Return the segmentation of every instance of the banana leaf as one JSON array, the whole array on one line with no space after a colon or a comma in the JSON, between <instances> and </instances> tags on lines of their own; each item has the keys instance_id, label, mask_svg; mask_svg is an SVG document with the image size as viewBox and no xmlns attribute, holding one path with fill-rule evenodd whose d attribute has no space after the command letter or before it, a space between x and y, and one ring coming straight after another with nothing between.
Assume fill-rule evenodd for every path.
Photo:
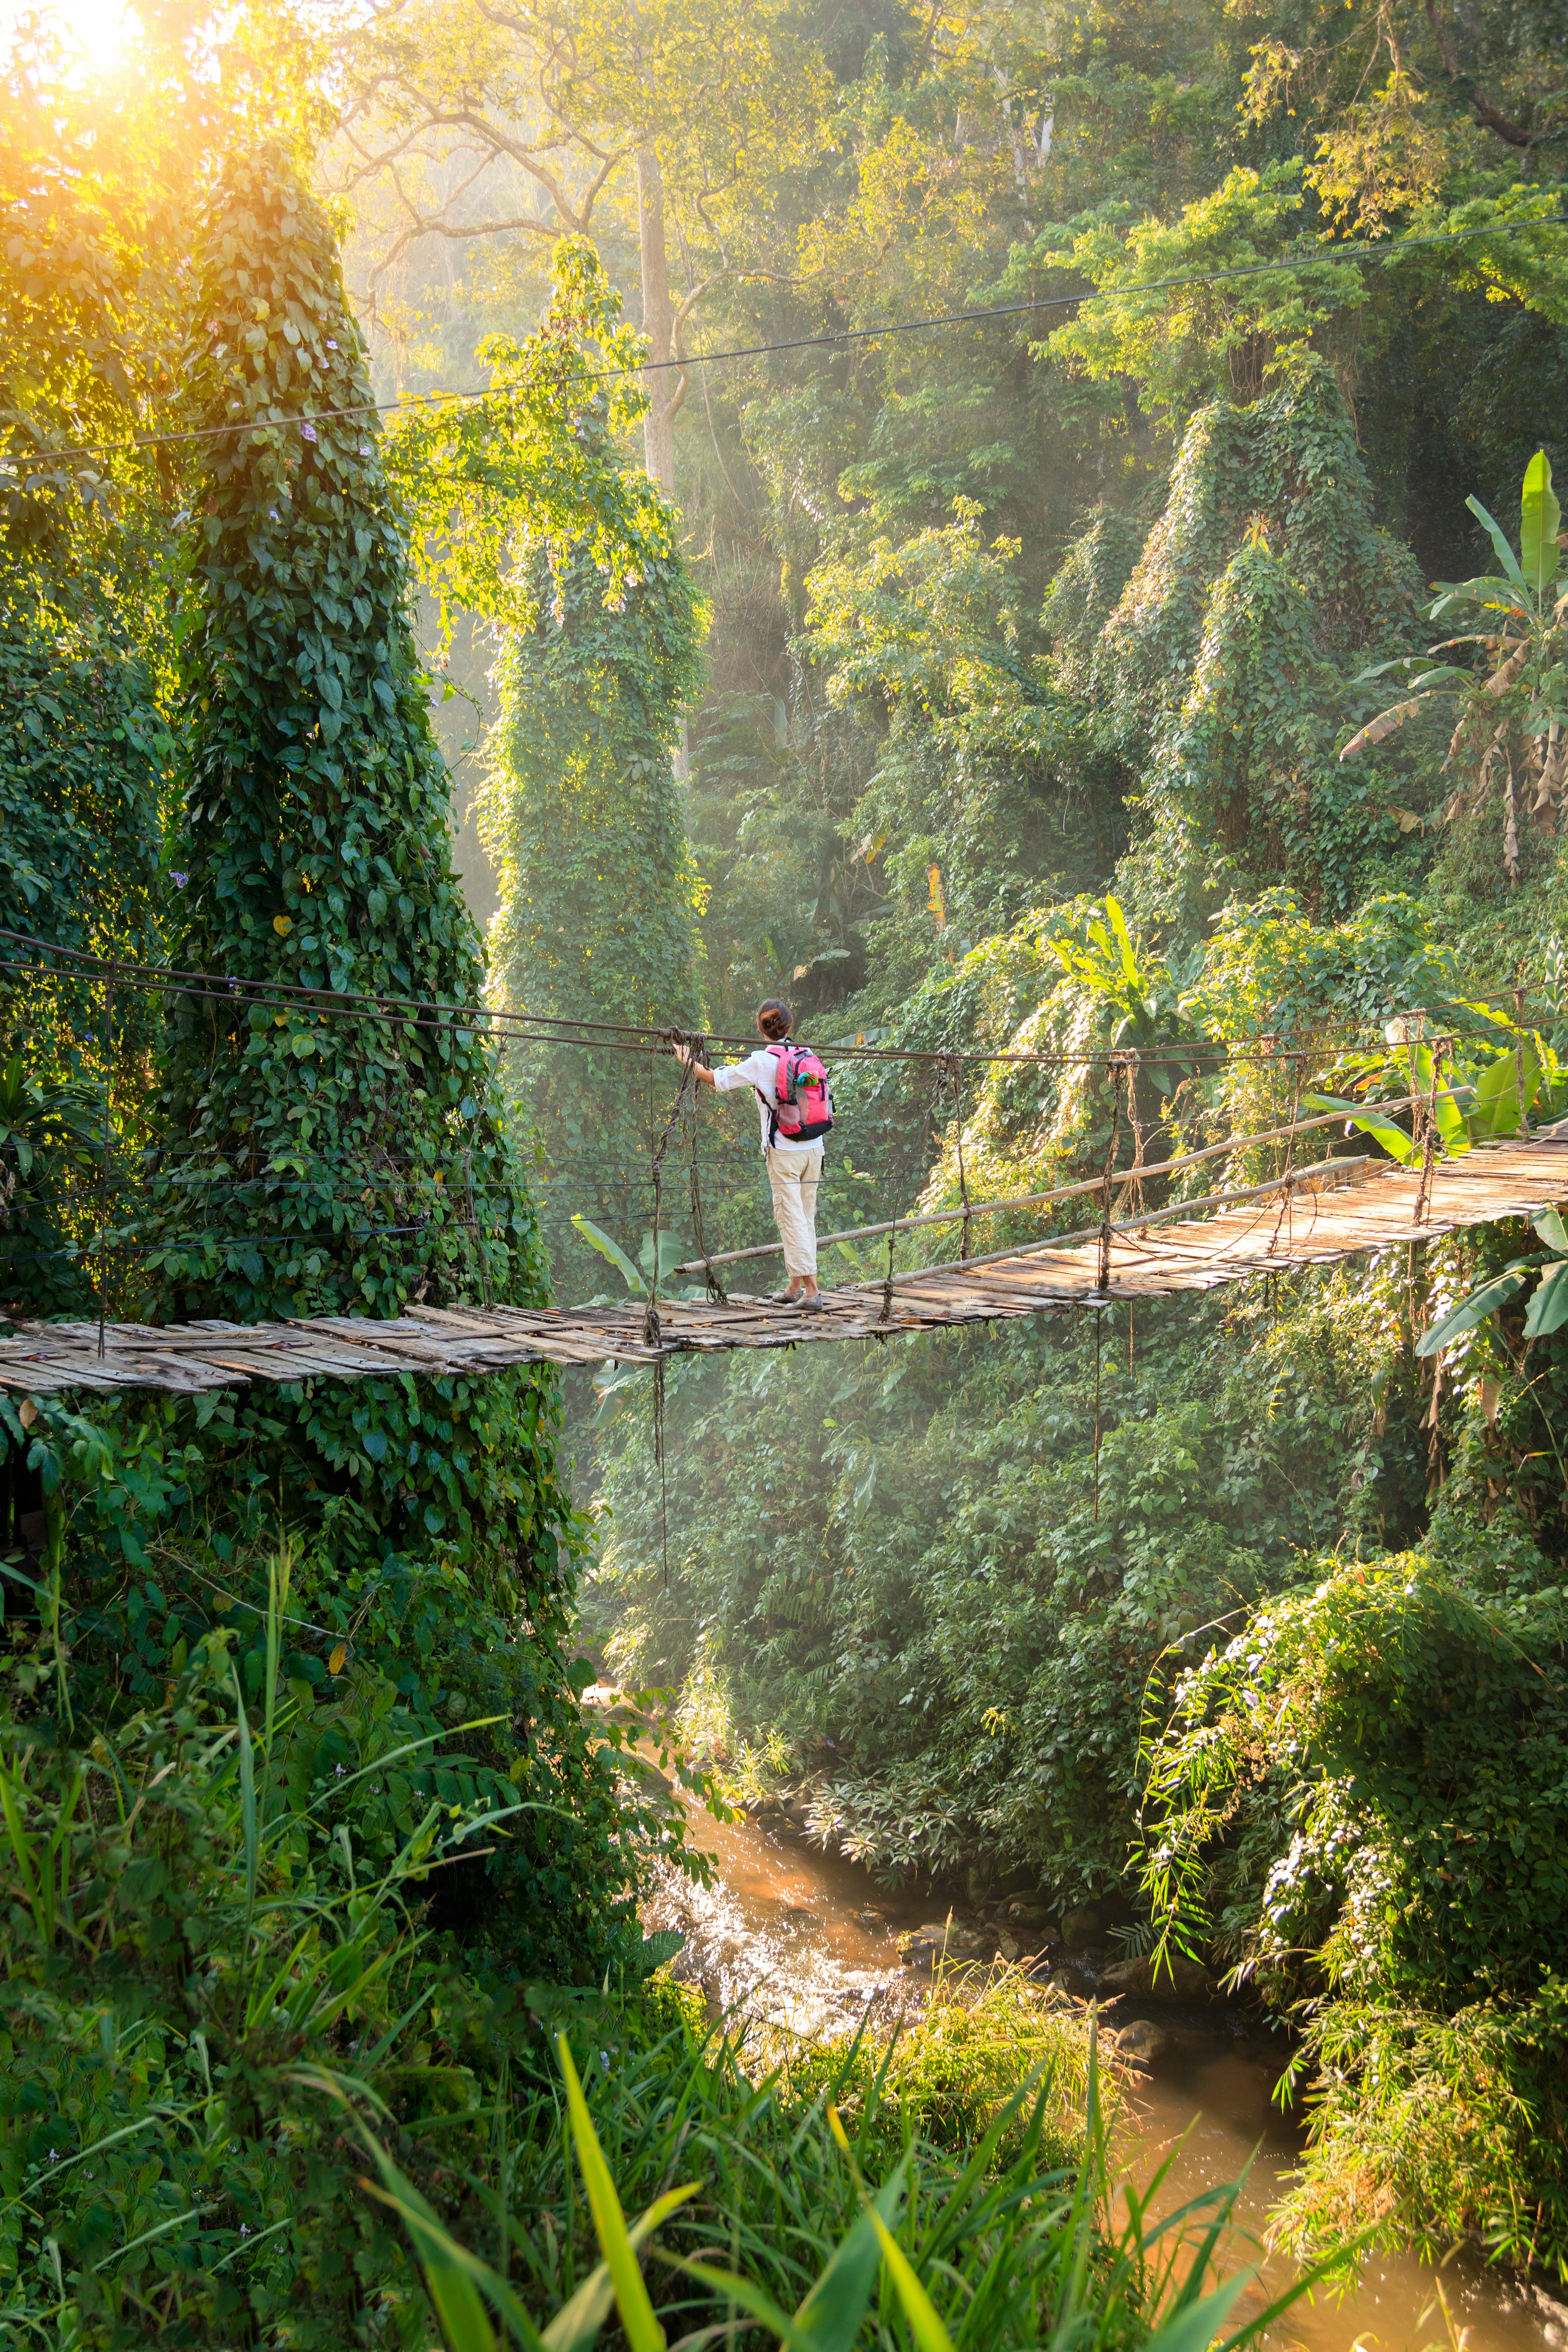
<instances>
[{"instance_id":1,"label":"banana leaf","mask_svg":"<svg viewBox=\"0 0 1568 2352\"><path fill-rule=\"evenodd\" d=\"M1558 536L1562 522L1561 508L1553 491L1552 468L1544 449L1540 449L1531 460L1524 477L1521 497L1521 568L1528 587L1538 598L1543 596L1557 575L1559 562Z\"/></svg>"}]
</instances>

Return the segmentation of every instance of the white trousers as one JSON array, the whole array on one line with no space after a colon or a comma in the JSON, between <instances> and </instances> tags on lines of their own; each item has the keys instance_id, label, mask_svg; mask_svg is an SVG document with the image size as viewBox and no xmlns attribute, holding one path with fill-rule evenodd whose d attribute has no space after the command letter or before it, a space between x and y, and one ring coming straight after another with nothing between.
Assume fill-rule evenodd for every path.
<instances>
[{"instance_id":1,"label":"white trousers","mask_svg":"<svg viewBox=\"0 0 1568 2352\"><path fill-rule=\"evenodd\" d=\"M765 1153L775 1223L784 1248L786 1275L792 1278L816 1276L816 1202L824 1160L823 1146L818 1143L807 1149L769 1149Z\"/></svg>"}]
</instances>

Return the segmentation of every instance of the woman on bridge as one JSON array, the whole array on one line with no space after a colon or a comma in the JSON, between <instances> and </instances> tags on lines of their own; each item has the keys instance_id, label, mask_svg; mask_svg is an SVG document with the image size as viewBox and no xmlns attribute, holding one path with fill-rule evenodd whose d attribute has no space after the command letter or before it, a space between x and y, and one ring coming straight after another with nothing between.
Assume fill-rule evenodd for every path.
<instances>
[{"instance_id":1,"label":"woman on bridge","mask_svg":"<svg viewBox=\"0 0 1568 2352\"><path fill-rule=\"evenodd\" d=\"M751 1087L758 1099L763 1155L767 1168L775 1223L784 1249L788 1288L779 1297L795 1301L804 1313L820 1311L816 1276L816 1203L824 1159L823 1138L834 1123L826 1070L811 1048L788 1043L795 1017L787 1002L772 997L759 1006L756 1025L764 1043L742 1060L714 1071L694 1063L694 1077L722 1094ZM690 1049L677 1047L681 1059L691 1063Z\"/></svg>"}]
</instances>

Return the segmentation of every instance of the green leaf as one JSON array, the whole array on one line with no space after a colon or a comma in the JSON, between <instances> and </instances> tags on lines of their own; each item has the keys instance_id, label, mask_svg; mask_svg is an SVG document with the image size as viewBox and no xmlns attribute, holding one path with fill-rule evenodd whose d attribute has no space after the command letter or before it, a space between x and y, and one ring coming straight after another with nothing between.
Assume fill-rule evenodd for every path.
<instances>
[{"instance_id":1,"label":"green leaf","mask_svg":"<svg viewBox=\"0 0 1568 2352\"><path fill-rule=\"evenodd\" d=\"M1568 1257L1547 1267L1530 1303L1524 1325L1524 1335L1527 1339L1547 1337L1568 1323Z\"/></svg>"},{"instance_id":2,"label":"green leaf","mask_svg":"<svg viewBox=\"0 0 1568 2352\"><path fill-rule=\"evenodd\" d=\"M1251 2284L1257 2273L1244 2270L1232 2277L1207 2296L1177 2311L1173 2316L1145 2339L1142 2352L1205 2352L1219 2336L1230 2310L1244 2289Z\"/></svg>"},{"instance_id":3,"label":"green leaf","mask_svg":"<svg viewBox=\"0 0 1568 2352\"><path fill-rule=\"evenodd\" d=\"M623 2328L632 2352L665 2352L666 2336L655 2315L609 2169L595 2135L565 2034L558 2036L558 2049L565 2084L571 2128L602 2254L608 2267ZM693 2182L685 2193L696 2193Z\"/></svg>"},{"instance_id":4,"label":"green leaf","mask_svg":"<svg viewBox=\"0 0 1568 2352\"><path fill-rule=\"evenodd\" d=\"M1484 1070L1474 1083L1478 1107L1473 1121L1481 1136L1497 1138L1519 1132L1521 1124L1520 1062L1523 1064L1523 1108L1528 1108L1537 1091L1541 1066L1532 1045L1526 1044L1520 1052L1504 1054Z\"/></svg>"},{"instance_id":5,"label":"green leaf","mask_svg":"<svg viewBox=\"0 0 1568 2352\"><path fill-rule=\"evenodd\" d=\"M662 1231L659 1237L659 1279L661 1284L674 1267L681 1263L687 1254L686 1244L676 1234ZM645 1234L639 1251L638 1262L645 1286L652 1274L652 1231Z\"/></svg>"},{"instance_id":6,"label":"green leaf","mask_svg":"<svg viewBox=\"0 0 1568 2352\"><path fill-rule=\"evenodd\" d=\"M697 2261L681 2261L675 2266L739 2306L793 2352L851 2352L872 2294L882 2256L876 2231L876 2218L890 2225L904 2198L906 2165L901 2163L871 2203L864 2207L792 2317L766 2292L746 2278Z\"/></svg>"},{"instance_id":7,"label":"green leaf","mask_svg":"<svg viewBox=\"0 0 1568 2352\"><path fill-rule=\"evenodd\" d=\"M875 2226L878 2218L889 2225L895 2219L905 2194L905 2166L901 2163L877 2196L873 2208L863 2209L794 2315L796 2335L816 2352L851 2352L877 2278L880 2252Z\"/></svg>"},{"instance_id":8,"label":"green leaf","mask_svg":"<svg viewBox=\"0 0 1568 2352\"><path fill-rule=\"evenodd\" d=\"M608 2315L614 2300L614 2284L608 2264L601 2261L546 2327L542 2340L549 2352L587 2352ZM666 2192L628 2228L627 2234L634 2250L695 2191L693 2183Z\"/></svg>"},{"instance_id":9,"label":"green leaf","mask_svg":"<svg viewBox=\"0 0 1568 2352\"><path fill-rule=\"evenodd\" d=\"M571 1223L584 1239L619 1270L629 1289L638 1296L646 1295L647 1286L641 1275L623 1250L601 1229L579 1213L573 1215Z\"/></svg>"},{"instance_id":10,"label":"green leaf","mask_svg":"<svg viewBox=\"0 0 1568 2352\"><path fill-rule=\"evenodd\" d=\"M870 2218L896 2290L920 2352L954 2352L952 2340L908 2259L879 2215L873 2212ZM1203 2352L1201 2344L1194 2352Z\"/></svg>"},{"instance_id":11,"label":"green leaf","mask_svg":"<svg viewBox=\"0 0 1568 2352\"><path fill-rule=\"evenodd\" d=\"M1542 596L1557 574L1559 561L1558 534L1561 528L1561 509L1553 490L1551 465L1544 449L1539 449L1530 462L1525 473L1521 496L1521 567L1527 585L1537 597Z\"/></svg>"},{"instance_id":12,"label":"green leaf","mask_svg":"<svg viewBox=\"0 0 1568 2352\"><path fill-rule=\"evenodd\" d=\"M1536 1213L1531 1220L1535 1231L1549 1247L1568 1255L1568 1230L1559 1211L1552 1209L1546 1209Z\"/></svg>"},{"instance_id":13,"label":"green leaf","mask_svg":"<svg viewBox=\"0 0 1568 2352\"><path fill-rule=\"evenodd\" d=\"M448 2352L496 2352L496 2339L479 2292L480 2285L529 2352L542 2352L544 2342L511 2288L449 2233L425 2199L405 2178L377 2142L370 2140L384 2185L363 2184L376 2200L392 2207L400 2216L413 2243Z\"/></svg>"},{"instance_id":14,"label":"green leaf","mask_svg":"<svg viewBox=\"0 0 1568 2352\"><path fill-rule=\"evenodd\" d=\"M1415 1352L1421 1356L1430 1356L1472 1329L1517 1297L1525 1286L1528 1270L1540 1260L1521 1260L1469 1294L1417 1340Z\"/></svg>"},{"instance_id":15,"label":"green leaf","mask_svg":"<svg viewBox=\"0 0 1568 2352\"><path fill-rule=\"evenodd\" d=\"M1352 1125L1362 1131L1374 1137L1401 1164L1409 1164L1415 1156L1415 1147L1412 1137L1387 1117L1347 1099L1323 1095L1313 1095L1306 1098L1310 1107L1317 1109L1342 1111Z\"/></svg>"},{"instance_id":16,"label":"green leaf","mask_svg":"<svg viewBox=\"0 0 1568 2352\"><path fill-rule=\"evenodd\" d=\"M1511 583L1521 588L1526 585L1523 572L1500 527L1472 494L1466 499L1467 506L1481 522L1490 537L1505 575Z\"/></svg>"},{"instance_id":17,"label":"green leaf","mask_svg":"<svg viewBox=\"0 0 1568 2352\"><path fill-rule=\"evenodd\" d=\"M1108 896L1105 902L1107 919L1118 947L1123 977L1130 984L1136 982L1138 976L1137 959L1131 944L1121 908L1114 898Z\"/></svg>"}]
</instances>

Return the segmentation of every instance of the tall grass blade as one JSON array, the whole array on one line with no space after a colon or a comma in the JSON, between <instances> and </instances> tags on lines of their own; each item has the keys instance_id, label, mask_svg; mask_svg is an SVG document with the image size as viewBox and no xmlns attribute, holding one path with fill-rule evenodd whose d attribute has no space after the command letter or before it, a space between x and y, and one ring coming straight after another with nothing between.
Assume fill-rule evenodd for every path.
<instances>
[{"instance_id":1,"label":"tall grass blade","mask_svg":"<svg viewBox=\"0 0 1568 2352\"><path fill-rule=\"evenodd\" d=\"M792 2317L763 2290L739 2274L697 2262L680 2262L675 2266L735 2304L775 2335L790 2352L850 2352L871 2297L882 2257L875 2225L879 2217L888 2224L896 2219L906 2192L907 2158L858 2215ZM835 2110L829 2110L840 2145L847 2148Z\"/></svg>"},{"instance_id":2,"label":"tall grass blade","mask_svg":"<svg viewBox=\"0 0 1568 2352\"><path fill-rule=\"evenodd\" d=\"M899 2298L921 2352L955 2352L952 2338L907 2257L879 2215L873 2211L870 2218Z\"/></svg>"},{"instance_id":3,"label":"tall grass blade","mask_svg":"<svg viewBox=\"0 0 1568 2352\"><path fill-rule=\"evenodd\" d=\"M881 2255L876 2224L890 2224L896 2218L905 2195L907 2165L901 2162L871 2205L862 2210L795 2314L795 2339L819 2352L850 2352L877 2282Z\"/></svg>"},{"instance_id":4,"label":"tall grass blade","mask_svg":"<svg viewBox=\"0 0 1568 2352\"><path fill-rule=\"evenodd\" d=\"M609 2265L602 2261L575 2291L544 2330L542 2339L548 2352L588 2352L609 2313L616 2295ZM628 2225L627 2237L634 2250L695 2191L695 2183L667 2192L649 2206L637 2221Z\"/></svg>"},{"instance_id":5,"label":"tall grass blade","mask_svg":"<svg viewBox=\"0 0 1568 2352\"><path fill-rule=\"evenodd\" d=\"M497 2340L477 2287L460 2264L451 2258L456 2244L446 2232L418 2210L413 2198L392 2189L379 2189L367 2181L367 2190L397 2210L414 2245L447 2352L497 2352Z\"/></svg>"},{"instance_id":6,"label":"tall grass blade","mask_svg":"<svg viewBox=\"0 0 1568 2352\"><path fill-rule=\"evenodd\" d=\"M37 1873L34 1868L35 1848L21 1815L16 1783L4 1766L0 1766L0 1801L11 1846L15 1854L26 1897L40 1935L45 1933L45 1910Z\"/></svg>"},{"instance_id":7,"label":"tall grass blade","mask_svg":"<svg viewBox=\"0 0 1568 2352\"><path fill-rule=\"evenodd\" d=\"M398 2212L413 2244L449 2352L496 2352L496 2339L483 2300L487 2296L528 2352L543 2352L544 2341L514 2292L489 2266L451 2236L423 2196L405 2177L378 2141L367 2133L366 2137L382 2175L382 2185L362 2180L366 2192Z\"/></svg>"},{"instance_id":8,"label":"tall grass blade","mask_svg":"<svg viewBox=\"0 0 1568 2352\"><path fill-rule=\"evenodd\" d=\"M1142 2352L1205 2352L1220 2335L1237 2298L1256 2274L1250 2270L1240 2271L1203 2299L1189 2304L1154 2330L1146 2341Z\"/></svg>"},{"instance_id":9,"label":"tall grass blade","mask_svg":"<svg viewBox=\"0 0 1568 2352\"><path fill-rule=\"evenodd\" d=\"M815 2352L815 2339L762 2288L741 2274L693 2261L681 2261L673 2265L684 2274L698 2280L770 2331L789 2352Z\"/></svg>"},{"instance_id":10,"label":"tall grass blade","mask_svg":"<svg viewBox=\"0 0 1568 2352\"><path fill-rule=\"evenodd\" d=\"M254 1916L259 1855L259 1830L253 1748L237 1667L234 1677L237 1714L237 1722L241 1802L241 1815L246 1869L246 1926L247 1941Z\"/></svg>"},{"instance_id":11,"label":"tall grass blade","mask_svg":"<svg viewBox=\"0 0 1568 2352\"><path fill-rule=\"evenodd\" d=\"M264 1748L270 1753L275 1727L277 1695L284 1622L291 1580L291 1554L286 1543L276 1559L268 1562L268 1601L266 1638L265 1709L263 1737Z\"/></svg>"},{"instance_id":12,"label":"tall grass blade","mask_svg":"<svg viewBox=\"0 0 1568 2352\"><path fill-rule=\"evenodd\" d=\"M565 2084L571 2128L602 2254L610 2273L622 2324L632 2352L665 2352L666 2336L655 2315L626 2227L616 2188L595 2131L565 2035L558 2036L558 2047Z\"/></svg>"}]
</instances>

